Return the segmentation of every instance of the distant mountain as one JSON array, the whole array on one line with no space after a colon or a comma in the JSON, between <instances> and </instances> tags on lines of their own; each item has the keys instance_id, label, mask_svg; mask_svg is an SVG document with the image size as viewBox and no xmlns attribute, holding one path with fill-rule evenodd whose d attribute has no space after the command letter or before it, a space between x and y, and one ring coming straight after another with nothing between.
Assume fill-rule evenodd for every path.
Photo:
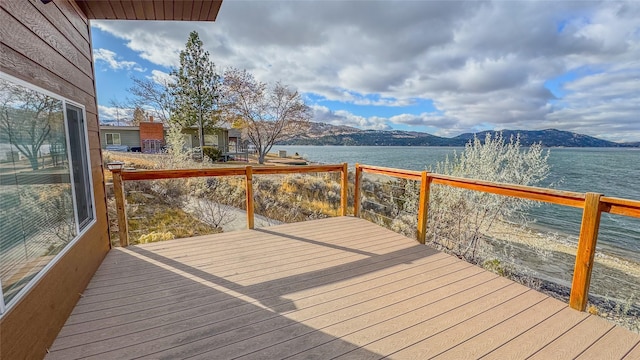
<instances>
[{"instance_id":1,"label":"distant mountain","mask_svg":"<svg viewBox=\"0 0 640 360\"><path fill-rule=\"evenodd\" d=\"M511 136L516 137L519 133L521 145L528 146L537 143L542 143L543 146L550 147L620 147L625 145L581 134L553 129L547 129L545 130L502 130L503 137L508 140ZM453 138L463 140L466 142L473 139L474 133L466 133ZM479 139L484 139L487 133L496 133L496 131L484 131L475 134Z\"/></svg>"},{"instance_id":2,"label":"distant mountain","mask_svg":"<svg viewBox=\"0 0 640 360\"><path fill-rule=\"evenodd\" d=\"M311 122L309 127L305 135L309 137L315 137L331 135L349 134L352 133L362 132L363 130L352 127L341 125L334 125L325 123L317 122Z\"/></svg>"},{"instance_id":3,"label":"distant mountain","mask_svg":"<svg viewBox=\"0 0 640 360\"><path fill-rule=\"evenodd\" d=\"M332 130L331 125L326 124L322 124L324 131L319 132L315 131L318 127L314 125L305 134L282 141L278 144L285 145L348 145L357 146L364 145L387 146L437 146L464 145L465 141L440 137L426 133L395 130L386 131L380 130L363 130L342 126Z\"/></svg>"},{"instance_id":4,"label":"distant mountain","mask_svg":"<svg viewBox=\"0 0 640 360\"><path fill-rule=\"evenodd\" d=\"M363 146L367 145L384 146L464 146L469 140L473 139L474 133L467 133L451 138L441 137L422 132L394 130L363 130L347 126L335 126L331 124L312 122L309 129L303 134L279 142L280 145L342 145ZM540 142L546 147L640 147L640 143L629 143L621 144L571 132L552 129L531 131L527 130L502 130L503 136L508 139L512 136L520 135L521 144L525 146ZM474 134L482 140L485 138L487 131Z\"/></svg>"}]
</instances>

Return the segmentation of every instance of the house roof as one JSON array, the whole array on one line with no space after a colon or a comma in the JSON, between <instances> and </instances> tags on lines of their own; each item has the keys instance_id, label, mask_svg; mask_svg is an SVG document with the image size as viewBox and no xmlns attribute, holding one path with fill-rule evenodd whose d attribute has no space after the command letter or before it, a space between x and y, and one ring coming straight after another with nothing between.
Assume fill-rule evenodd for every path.
<instances>
[{"instance_id":1,"label":"house roof","mask_svg":"<svg viewBox=\"0 0 640 360\"><path fill-rule=\"evenodd\" d=\"M97 1L93 0L76 0L77 4L86 15L90 19L131 20L173 20L196 21L215 21L221 5L222 0L203 0L199 1L191 0L104 0Z\"/></svg>"}]
</instances>

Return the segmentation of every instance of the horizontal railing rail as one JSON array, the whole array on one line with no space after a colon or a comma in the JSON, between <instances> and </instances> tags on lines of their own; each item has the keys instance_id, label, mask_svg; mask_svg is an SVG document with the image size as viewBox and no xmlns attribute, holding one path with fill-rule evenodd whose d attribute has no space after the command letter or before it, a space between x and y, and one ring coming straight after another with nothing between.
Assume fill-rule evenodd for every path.
<instances>
[{"instance_id":1,"label":"horizontal railing rail","mask_svg":"<svg viewBox=\"0 0 640 360\"><path fill-rule=\"evenodd\" d=\"M347 216L348 172L348 166L345 164L327 165L299 166L255 167L250 166L200 169L147 170L125 170L119 167L111 168L118 221L118 232L121 246L125 247L129 245L128 230L124 185L125 181L159 180L166 179L205 177L245 176L247 225L248 229L254 229L254 205L252 180L254 175L276 175L283 174L304 173L341 172L341 195L340 212L341 216Z\"/></svg>"},{"instance_id":2,"label":"horizontal railing rail","mask_svg":"<svg viewBox=\"0 0 640 360\"><path fill-rule=\"evenodd\" d=\"M610 197L606 197L601 194L591 192L583 193L485 181L449 176L422 171L423 172L356 164L355 174L354 207L354 216L360 216L360 205L361 181L362 173L369 173L389 176L397 178L420 181L420 188L418 212L417 239L420 243L425 243L427 226L430 185L437 184L456 187L470 190L526 199L579 208L583 209L583 213L577 249L569 304L572 308L584 311L586 307L601 216L602 212L632 217L640 218L640 201Z\"/></svg>"},{"instance_id":3,"label":"horizontal railing rail","mask_svg":"<svg viewBox=\"0 0 640 360\"><path fill-rule=\"evenodd\" d=\"M600 200L604 207L602 210L604 212L631 217L640 218L640 201L636 200L623 199L619 198L612 197L608 197L602 196Z\"/></svg>"},{"instance_id":4,"label":"horizontal railing rail","mask_svg":"<svg viewBox=\"0 0 640 360\"><path fill-rule=\"evenodd\" d=\"M555 204L563 205L580 208L583 208L586 194L582 193L567 191L548 189L529 186L525 186L503 183L496 183L485 181L461 178L430 173L428 175L432 184L438 184L447 185L455 187L507 196L539 201Z\"/></svg>"},{"instance_id":5,"label":"horizontal railing rail","mask_svg":"<svg viewBox=\"0 0 640 360\"><path fill-rule=\"evenodd\" d=\"M422 172L418 171L398 169L392 168L364 165L356 164L356 169L359 169L364 172L369 173L389 176L411 180L421 180Z\"/></svg>"}]
</instances>

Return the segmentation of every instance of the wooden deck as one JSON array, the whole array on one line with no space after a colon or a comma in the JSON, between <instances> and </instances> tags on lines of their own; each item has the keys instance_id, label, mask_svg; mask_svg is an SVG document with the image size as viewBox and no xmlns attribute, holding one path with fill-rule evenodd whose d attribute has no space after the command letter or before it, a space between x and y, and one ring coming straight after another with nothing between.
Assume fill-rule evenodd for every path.
<instances>
[{"instance_id":1,"label":"wooden deck","mask_svg":"<svg viewBox=\"0 0 640 360\"><path fill-rule=\"evenodd\" d=\"M141 358L164 359L192 358L203 359L380 359L477 359L640 359L640 336L594 316L572 310L566 304L365 221L348 216L115 249L107 256L51 348L47 359L71 359L80 358L113 359Z\"/></svg>"}]
</instances>

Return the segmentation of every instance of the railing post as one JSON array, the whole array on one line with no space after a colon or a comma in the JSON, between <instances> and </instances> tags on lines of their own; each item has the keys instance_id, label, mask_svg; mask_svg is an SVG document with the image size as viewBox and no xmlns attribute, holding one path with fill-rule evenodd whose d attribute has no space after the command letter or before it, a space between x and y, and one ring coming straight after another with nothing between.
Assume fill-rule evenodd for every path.
<instances>
[{"instance_id":1,"label":"railing post","mask_svg":"<svg viewBox=\"0 0 640 360\"><path fill-rule=\"evenodd\" d=\"M341 173L341 216L347 216L348 194L348 164L343 162L343 167Z\"/></svg>"},{"instance_id":2,"label":"railing post","mask_svg":"<svg viewBox=\"0 0 640 360\"><path fill-rule=\"evenodd\" d=\"M428 172L424 171L421 174L421 179L419 199L418 217L417 228L417 239L421 244L425 244L426 240L426 234L428 215L428 210L431 178L428 176Z\"/></svg>"},{"instance_id":3,"label":"railing post","mask_svg":"<svg viewBox=\"0 0 640 360\"><path fill-rule=\"evenodd\" d=\"M355 182L354 191L354 217L360 217L360 200L361 184L362 170L359 164L357 162L355 165L355 179L354 184Z\"/></svg>"},{"instance_id":4,"label":"railing post","mask_svg":"<svg viewBox=\"0 0 640 360\"><path fill-rule=\"evenodd\" d=\"M121 174L122 169L112 169L114 193L116 204L116 208L118 220L118 231L120 242L120 246L125 247L129 246L128 231L128 226L126 212L124 185Z\"/></svg>"},{"instance_id":5,"label":"railing post","mask_svg":"<svg viewBox=\"0 0 640 360\"><path fill-rule=\"evenodd\" d=\"M588 299L588 294L594 260L594 256L596 249L596 245L601 215L601 206L600 199L602 195L595 193L586 193L580 233L575 264L569 304L573 308L580 311L584 311L586 307Z\"/></svg>"},{"instance_id":6,"label":"railing post","mask_svg":"<svg viewBox=\"0 0 640 360\"><path fill-rule=\"evenodd\" d=\"M252 175L252 167L247 165L245 169L246 185L246 197L247 229L254 229L254 203L253 198Z\"/></svg>"}]
</instances>

